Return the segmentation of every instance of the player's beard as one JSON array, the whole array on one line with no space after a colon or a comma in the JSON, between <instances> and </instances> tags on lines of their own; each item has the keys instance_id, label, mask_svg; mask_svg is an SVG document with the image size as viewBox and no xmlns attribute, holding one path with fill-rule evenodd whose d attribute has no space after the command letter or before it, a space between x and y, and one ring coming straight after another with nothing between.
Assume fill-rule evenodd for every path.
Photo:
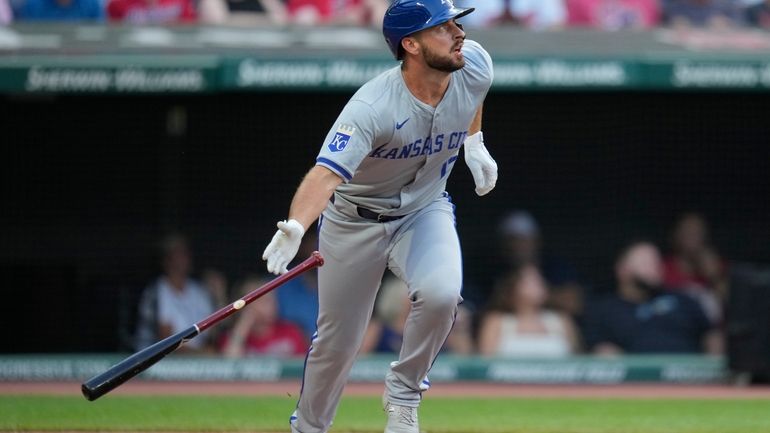
<instances>
[{"instance_id":1,"label":"player's beard","mask_svg":"<svg viewBox=\"0 0 770 433\"><path fill-rule=\"evenodd\" d=\"M427 65L432 68L441 71L450 73L462 69L466 64L463 56L459 60L455 60L453 56L456 48L454 45L448 56L443 56L424 45L421 46L423 56Z\"/></svg>"}]
</instances>

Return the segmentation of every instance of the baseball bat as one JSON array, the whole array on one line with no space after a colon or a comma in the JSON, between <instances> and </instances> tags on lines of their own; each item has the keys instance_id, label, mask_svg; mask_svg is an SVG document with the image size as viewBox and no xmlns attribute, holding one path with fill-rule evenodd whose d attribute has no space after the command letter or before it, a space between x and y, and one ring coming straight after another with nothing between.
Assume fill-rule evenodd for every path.
<instances>
[{"instance_id":1,"label":"baseball bat","mask_svg":"<svg viewBox=\"0 0 770 433\"><path fill-rule=\"evenodd\" d=\"M228 317L245 306L288 281L309 270L323 265L324 261L321 255L316 251L308 258L284 274L279 276L257 289L249 293L238 300L224 307L186 329L162 340L134 354L113 366L103 373L95 376L82 384L81 389L83 394L87 400L94 401L150 367L178 348L210 327Z\"/></svg>"}]
</instances>

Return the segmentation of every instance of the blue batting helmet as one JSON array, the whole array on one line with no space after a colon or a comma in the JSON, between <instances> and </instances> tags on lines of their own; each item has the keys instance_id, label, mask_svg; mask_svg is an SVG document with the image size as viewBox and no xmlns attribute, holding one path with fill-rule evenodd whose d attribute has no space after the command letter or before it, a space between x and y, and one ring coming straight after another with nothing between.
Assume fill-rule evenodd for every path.
<instances>
[{"instance_id":1,"label":"blue batting helmet","mask_svg":"<svg viewBox=\"0 0 770 433\"><path fill-rule=\"evenodd\" d=\"M401 58L400 52L401 42L403 38L421 30L444 23L471 13L475 8L456 8L451 0L394 0L385 13L383 20L383 33L390 50L397 59Z\"/></svg>"}]
</instances>

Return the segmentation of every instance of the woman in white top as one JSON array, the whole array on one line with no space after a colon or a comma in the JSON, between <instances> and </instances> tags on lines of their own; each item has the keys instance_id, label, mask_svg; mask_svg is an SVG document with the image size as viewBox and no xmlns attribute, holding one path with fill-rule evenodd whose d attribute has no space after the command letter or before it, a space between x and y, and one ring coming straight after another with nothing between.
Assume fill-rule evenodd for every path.
<instances>
[{"instance_id":1,"label":"woman in white top","mask_svg":"<svg viewBox=\"0 0 770 433\"><path fill-rule=\"evenodd\" d=\"M527 265L500 280L491 299L490 310L483 318L480 331L479 346L480 354L488 356L515 357L562 357L576 352L578 343L574 323L566 316L543 308L547 298L547 286L538 269L532 265Z\"/></svg>"}]
</instances>

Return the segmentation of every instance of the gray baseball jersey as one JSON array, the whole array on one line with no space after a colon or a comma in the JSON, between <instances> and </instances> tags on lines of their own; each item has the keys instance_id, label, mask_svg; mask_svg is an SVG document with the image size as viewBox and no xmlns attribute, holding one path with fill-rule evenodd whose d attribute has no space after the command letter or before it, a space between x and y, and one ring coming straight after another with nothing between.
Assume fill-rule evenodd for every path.
<instances>
[{"instance_id":1,"label":"gray baseball jersey","mask_svg":"<svg viewBox=\"0 0 770 433\"><path fill-rule=\"evenodd\" d=\"M488 53L476 42L467 39L462 47L467 66L452 74L447 91L436 108L422 102L413 96L406 86L399 67L388 70L361 87L346 105L329 133L317 159L317 164L330 169L342 177L346 183L337 187L336 196L381 214L392 215L405 215L424 207L444 191L447 180L474 115L485 97L492 80L492 62Z\"/></svg>"},{"instance_id":2,"label":"gray baseball jersey","mask_svg":"<svg viewBox=\"0 0 770 433\"><path fill-rule=\"evenodd\" d=\"M385 379L387 400L393 404L416 407L429 384L427 374L452 327L458 304L461 300L462 270L460 247L455 228L454 209L444 187L474 115L483 101L492 81L492 61L479 44L466 40L463 49L466 65L451 75L448 89L435 109L415 98L406 87L399 66L387 71L362 86L345 107L329 133L316 162L338 174L344 181L336 190L333 203L328 205L319 224L319 249L326 263L318 270L319 306L317 330L308 353L300 398L290 422L293 433L326 433L331 425L349 372L364 336L384 270L388 267L407 284L411 304L398 361L392 363ZM381 214L404 217L386 222L378 222L358 216L356 206Z\"/></svg>"}]
</instances>

